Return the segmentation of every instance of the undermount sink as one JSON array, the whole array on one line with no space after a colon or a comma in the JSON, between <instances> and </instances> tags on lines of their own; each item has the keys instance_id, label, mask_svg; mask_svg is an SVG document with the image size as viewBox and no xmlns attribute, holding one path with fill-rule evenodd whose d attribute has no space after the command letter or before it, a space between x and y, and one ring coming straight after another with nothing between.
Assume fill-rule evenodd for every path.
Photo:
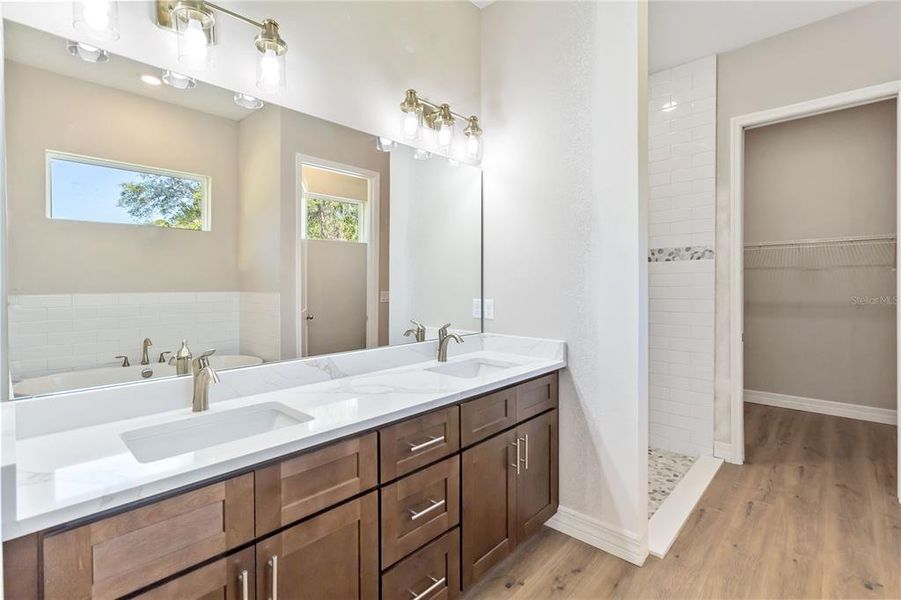
<instances>
[{"instance_id":1,"label":"undermount sink","mask_svg":"<svg viewBox=\"0 0 901 600\"><path fill-rule=\"evenodd\" d=\"M463 378L470 379L492 374L518 365L514 363L481 359L467 359L462 361L451 362L427 369L429 371L459 378Z\"/></svg>"},{"instance_id":2,"label":"undermount sink","mask_svg":"<svg viewBox=\"0 0 901 600\"><path fill-rule=\"evenodd\" d=\"M268 402L216 413L198 414L186 419L124 432L121 437L125 444L139 462L147 463L199 450L310 421L313 417L289 408L277 402Z\"/></svg>"}]
</instances>

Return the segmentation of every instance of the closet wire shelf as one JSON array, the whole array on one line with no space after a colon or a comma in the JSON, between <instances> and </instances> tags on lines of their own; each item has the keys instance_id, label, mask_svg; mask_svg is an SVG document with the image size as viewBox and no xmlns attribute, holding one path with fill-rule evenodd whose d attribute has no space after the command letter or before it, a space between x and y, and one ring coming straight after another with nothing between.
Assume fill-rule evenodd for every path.
<instances>
[{"instance_id":1,"label":"closet wire shelf","mask_svg":"<svg viewBox=\"0 0 901 600\"><path fill-rule=\"evenodd\" d=\"M817 270L859 267L882 267L895 269L897 265L896 235L888 234L874 236L825 238L746 244L744 248L744 269L786 269Z\"/></svg>"}]
</instances>

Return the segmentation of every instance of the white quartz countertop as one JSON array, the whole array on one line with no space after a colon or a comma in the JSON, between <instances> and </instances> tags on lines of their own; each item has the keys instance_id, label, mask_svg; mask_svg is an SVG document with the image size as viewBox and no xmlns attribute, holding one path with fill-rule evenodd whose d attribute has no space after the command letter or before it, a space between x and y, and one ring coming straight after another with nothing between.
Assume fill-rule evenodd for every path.
<instances>
[{"instance_id":1,"label":"white quartz countertop","mask_svg":"<svg viewBox=\"0 0 901 600\"><path fill-rule=\"evenodd\" d=\"M492 337L505 343L480 343L474 350L454 356L447 363L477 360L511 364L506 368L470 378L459 377L427 370L442 364L432 360L213 402L208 412L192 413L189 401L181 408L15 439L15 463L4 465L3 497L3 539L7 540L136 501L321 444L566 367L562 341L556 351L548 343L528 345L509 342L526 338ZM312 420L152 462L139 462L123 441L123 433L169 422L200 419L234 409L272 401L310 416ZM65 402L64 395L40 400L48 402ZM10 489L12 469L15 474L14 490ZM378 357L376 349L369 356Z\"/></svg>"}]
</instances>

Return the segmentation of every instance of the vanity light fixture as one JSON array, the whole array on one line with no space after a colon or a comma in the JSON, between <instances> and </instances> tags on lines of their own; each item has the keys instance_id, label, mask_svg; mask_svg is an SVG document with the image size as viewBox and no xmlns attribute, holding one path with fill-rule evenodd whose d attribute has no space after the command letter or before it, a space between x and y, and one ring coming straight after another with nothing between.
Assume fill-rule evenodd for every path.
<instances>
[{"instance_id":1,"label":"vanity light fixture","mask_svg":"<svg viewBox=\"0 0 901 600\"><path fill-rule=\"evenodd\" d=\"M196 81L194 78L169 70L165 70L161 76L162 82L174 88L181 90L187 90L196 87Z\"/></svg>"},{"instance_id":2,"label":"vanity light fixture","mask_svg":"<svg viewBox=\"0 0 901 600\"><path fill-rule=\"evenodd\" d=\"M247 109L254 110L262 108L264 104L262 101L255 97L250 95L238 92L234 96L234 101L237 105Z\"/></svg>"},{"instance_id":3,"label":"vanity light fixture","mask_svg":"<svg viewBox=\"0 0 901 600\"><path fill-rule=\"evenodd\" d=\"M376 140L376 146L378 151L385 152L391 152L396 146L396 142L388 138L379 136Z\"/></svg>"},{"instance_id":4,"label":"vanity light fixture","mask_svg":"<svg viewBox=\"0 0 901 600\"><path fill-rule=\"evenodd\" d=\"M202 0L157 0L156 21L160 27L175 30L178 34L178 51L179 61L197 69L205 68L210 62L211 56L210 47L216 45L216 13L223 14L260 29L253 41L259 53L256 82L258 88L270 92L274 92L286 89L286 79L285 56L287 52L287 43L280 36L278 23L272 19L265 19L259 22L213 3Z\"/></svg>"},{"instance_id":5,"label":"vanity light fixture","mask_svg":"<svg viewBox=\"0 0 901 600\"><path fill-rule=\"evenodd\" d=\"M80 59L90 63L105 63L109 61L109 53L105 50L83 42L67 41L67 50L69 54Z\"/></svg>"},{"instance_id":6,"label":"vanity light fixture","mask_svg":"<svg viewBox=\"0 0 901 600\"><path fill-rule=\"evenodd\" d=\"M161 79L153 75L147 74L143 74L140 78L143 83L153 86L160 86L162 83Z\"/></svg>"},{"instance_id":7,"label":"vanity light fixture","mask_svg":"<svg viewBox=\"0 0 901 600\"><path fill-rule=\"evenodd\" d=\"M467 117L453 111L447 103L437 104L420 96L414 89L408 89L400 106L401 112L401 136L408 141L416 141L424 137L433 138L435 144L441 153L449 155L454 142L456 121L461 121L467 124L463 132L466 138L465 147L466 158L475 161L481 160L483 142L482 138L483 132L480 126L478 117L474 115Z\"/></svg>"},{"instance_id":8,"label":"vanity light fixture","mask_svg":"<svg viewBox=\"0 0 901 600\"><path fill-rule=\"evenodd\" d=\"M119 40L120 35L118 29L118 7L116 2L109 0L80 0L73 2L73 25L75 29L96 40L105 41Z\"/></svg>"}]
</instances>

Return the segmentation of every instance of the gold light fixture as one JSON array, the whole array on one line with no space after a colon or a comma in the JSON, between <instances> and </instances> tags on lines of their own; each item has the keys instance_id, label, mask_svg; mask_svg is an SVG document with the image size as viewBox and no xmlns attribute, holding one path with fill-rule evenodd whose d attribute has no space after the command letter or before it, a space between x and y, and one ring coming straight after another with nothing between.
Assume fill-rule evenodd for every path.
<instances>
[{"instance_id":1,"label":"gold light fixture","mask_svg":"<svg viewBox=\"0 0 901 600\"><path fill-rule=\"evenodd\" d=\"M440 152L449 156L452 154L455 135L455 127L458 120L467 124L463 132L466 139L463 146L465 157L472 161L480 161L482 150L482 131L478 117L474 115L467 117L453 111L447 103L438 104L420 96L414 89L408 89L400 106L401 112L401 135L404 140L413 141L421 139L424 131L434 138L437 148Z\"/></svg>"},{"instance_id":2,"label":"gold light fixture","mask_svg":"<svg viewBox=\"0 0 901 600\"><path fill-rule=\"evenodd\" d=\"M264 91L275 92L286 88L285 54L287 53L287 43L280 36L278 23L271 18L258 22L245 16L210 2L202 0L156 0L156 21L158 26L176 31L178 35L179 61L195 69L205 68L210 62L210 48L216 44L215 22L217 13L223 14L259 29L259 33L254 39L255 46L260 53L257 69L256 86Z\"/></svg>"}]
</instances>

